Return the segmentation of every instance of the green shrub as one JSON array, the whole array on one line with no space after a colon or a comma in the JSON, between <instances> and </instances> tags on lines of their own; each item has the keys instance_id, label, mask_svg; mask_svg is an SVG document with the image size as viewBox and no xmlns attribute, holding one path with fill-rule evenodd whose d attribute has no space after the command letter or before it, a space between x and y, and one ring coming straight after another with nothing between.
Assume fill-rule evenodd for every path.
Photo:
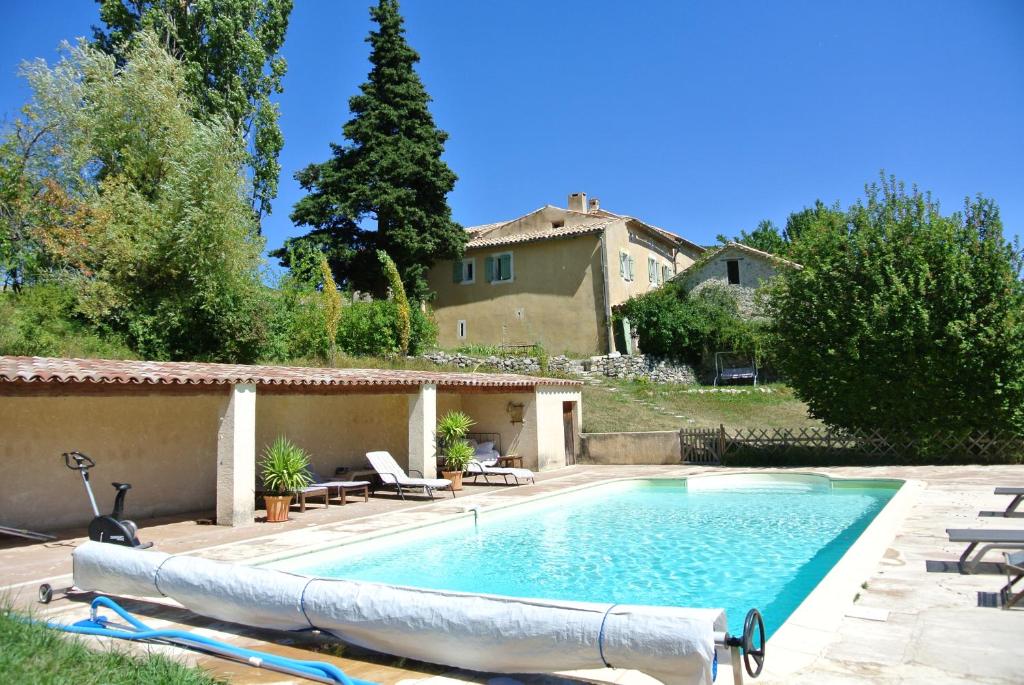
<instances>
[{"instance_id":1,"label":"green shrub","mask_svg":"<svg viewBox=\"0 0 1024 685\"><path fill-rule=\"evenodd\" d=\"M438 326L431 310L422 311L417 307L412 307L410 319L411 330L409 348L409 355L419 355L436 346L438 331Z\"/></svg>"},{"instance_id":2,"label":"green shrub","mask_svg":"<svg viewBox=\"0 0 1024 685\"><path fill-rule=\"evenodd\" d=\"M768 349L762 323L741 318L735 298L725 288L707 287L696 293L688 293L680 284L670 283L664 287L630 299L618 309L615 316L620 322L623 317L628 318L633 329L638 332L642 351L653 356L677 360L696 365L717 351L732 350L754 356L763 364Z\"/></svg>"},{"instance_id":3,"label":"green shrub","mask_svg":"<svg viewBox=\"0 0 1024 685\"><path fill-rule=\"evenodd\" d=\"M58 283L42 283L25 287L17 294L10 292L0 293L0 355L9 355L130 359L137 357L117 335L94 327L76 313L74 291Z\"/></svg>"},{"instance_id":4,"label":"green shrub","mask_svg":"<svg viewBox=\"0 0 1024 685\"><path fill-rule=\"evenodd\" d=\"M773 283L768 304L778 343L775 347L779 366L812 415L832 426L926 436L938 429L966 434L980 430L1024 431L1024 284L1021 280L1022 257L1018 246L1005 241L996 204L983 198L967 202L964 211L944 217L929 196L890 179L869 187L865 199L837 217L833 214L811 219L793 246L791 256L805 268L783 272Z\"/></svg>"}]
</instances>

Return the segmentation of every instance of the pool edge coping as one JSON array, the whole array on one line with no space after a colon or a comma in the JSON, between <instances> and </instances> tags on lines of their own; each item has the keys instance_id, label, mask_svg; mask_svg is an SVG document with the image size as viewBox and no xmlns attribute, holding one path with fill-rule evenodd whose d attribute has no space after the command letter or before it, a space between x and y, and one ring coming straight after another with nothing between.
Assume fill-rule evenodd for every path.
<instances>
[{"instance_id":1,"label":"pool edge coping","mask_svg":"<svg viewBox=\"0 0 1024 685\"><path fill-rule=\"evenodd\" d=\"M864 583L868 582L891 544L895 539L901 526L927 485L924 481L904 478L903 483L843 555L768 640L765 653L770 654L770 676L784 678L812 665L835 639L839 628L849 609L855 606L855 598ZM857 478L837 478L834 480L874 480Z\"/></svg>"}]
</instances>

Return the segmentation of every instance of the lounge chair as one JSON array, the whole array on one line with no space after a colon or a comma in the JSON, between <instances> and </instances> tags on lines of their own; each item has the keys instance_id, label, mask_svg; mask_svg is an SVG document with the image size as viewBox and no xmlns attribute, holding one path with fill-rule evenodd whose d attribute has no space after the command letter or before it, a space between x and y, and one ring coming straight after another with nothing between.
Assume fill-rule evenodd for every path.
<instances>
[{"instance_id":1,"label":"lounge chair","mask_svg":"<svg viewBox=\"0 0 1024 685\"><path fill-rule=\"evenodd\" d=\"M1014 593L1013 586L1024 578L1024 552L1017 552L1015 553L1004 553L1007 582L1000 592L1003 609L1009 609L1024 599L1024 588Z\"/></svg>"},{"instance_id":2,"label":"lounge chair","mask_svg":"<svg viewBox=\"0 0 1024 685\"><path fill-rule=\"evenodd\" d=\"M1010 517L1016 510L1018 506L1024 499L1024 487L996 487L994 491L995 495L1008 495L1014 497L1002 514L1005 517Z\"/></svg>"},{"instance_id":3,"label":"lounge chair","mask_svg":"<svg viewBox=\"0 0 1024 685\"><path fill-rule=\"evenodd\" d=\"M485 482L490 483L488 476L493 475L503 477L506 485L509 484L508 479L510 476L514 478L516 486L520 484L519 480L528 481L534 483L534 474L531 470L523 468L514 468L487 466L481 461L474 459L467 464L467 474L472 475L474 484L480 475L484 476Z\"/></svg>"},{"instance_id":4,"label":"lounge chair","mask_svg":"<svg viewBox=\"0 0 1024 685\"><path fill-rule=\"evenodd\" d=\"M376 451L366 453L367 459L380 478L382 487L396 487L401 499L405 500L403 488L422 488L433 500L433 490L449 489L454 499L455 493L450 480L442 479L410 478L406 473L397 463L388 451ZM417 471L409 470L414 473L421 473Z\"/></svg>"},{"instance_id":5,"label":"lounge chair","mask_svg":"<svg viewBox=\"0 0 1024 685\"><path fill-rule=\"evenodd\" d=\"M1024 549L1024 530L1014 529L947 529L947 534L950 542L958 542L969 543L959 559L961 573L969 574L974 572L982 557L989 551L993 549L1008 549L1013 550ZM971 554L979 544L983 545L972 558Z\"/></svg>"},{"instance_id":6,"label":"lounge chair","mask_svg":"<svg viewBox=\"0 0 1024 685\"><path fill-rule=\"evenodd\" d=\"M351 491L363 494L364 501L368 501L369 481L356 481L328 480L324 478L311 468L306 469L312 482L312 485L318 487L324 487L328 489L329 497L332 490L338 493L332 496L339 498L342 506L346 503L346 492Z\"/></svg>"}]
</instances>

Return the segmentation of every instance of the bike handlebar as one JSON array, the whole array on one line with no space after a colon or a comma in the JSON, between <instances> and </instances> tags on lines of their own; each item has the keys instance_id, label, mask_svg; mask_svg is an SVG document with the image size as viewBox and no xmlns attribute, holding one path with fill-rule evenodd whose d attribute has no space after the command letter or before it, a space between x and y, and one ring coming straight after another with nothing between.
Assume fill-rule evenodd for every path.
<instances>
[{"instance_id":1,"label":"bike handlebar","mask_svg":"<svg viewBox=\"0 0 1024 685\"><path fill-rule=\"evenodd\" d=\"M91 458L84 454L76 451L68 452L62 454L66 466L70 469L78 471L87 470L95 466L95 462Z\"/></svg>"}]
</instances>

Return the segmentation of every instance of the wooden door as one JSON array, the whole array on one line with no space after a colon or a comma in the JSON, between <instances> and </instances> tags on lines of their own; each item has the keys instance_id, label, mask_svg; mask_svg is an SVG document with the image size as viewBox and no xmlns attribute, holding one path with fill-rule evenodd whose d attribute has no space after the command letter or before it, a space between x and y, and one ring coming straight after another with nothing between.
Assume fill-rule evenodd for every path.
<instances>
[{"instance_id":1,"label":"wooden door","mask_svg":"<svg viewBox=\"0 0 1024 685\"><path fill-rule=\"evenodd\" d=\"M565 454L565 461L566 465L571 465L575 464L575 427L573 417L574 402L563 402L563 423Z\"/></svg>"}]
</instances>

